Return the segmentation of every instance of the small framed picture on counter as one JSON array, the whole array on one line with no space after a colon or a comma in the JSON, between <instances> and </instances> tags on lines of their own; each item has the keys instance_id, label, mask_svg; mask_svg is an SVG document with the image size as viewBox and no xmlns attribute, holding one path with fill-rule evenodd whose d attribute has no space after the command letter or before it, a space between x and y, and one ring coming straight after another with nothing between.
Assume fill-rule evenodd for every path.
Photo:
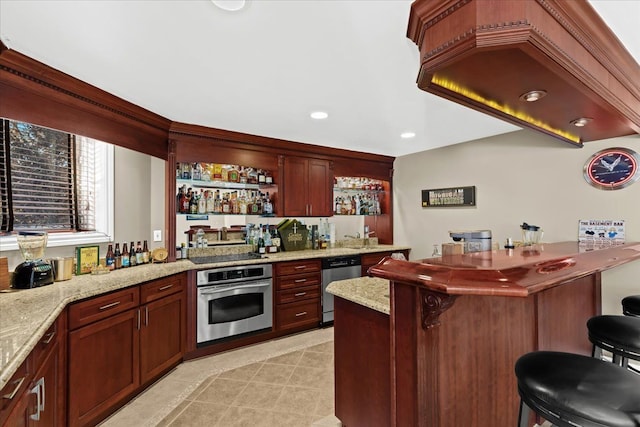
<instances>
[{"instance_id":1,"label":"small framed picture on counter","mask_svg":"<svg viewBox=\"0 0 640 427\"><path fill-rule=\"evenodd\" d=\"M99 264L99 246L95 245L90 246L76 247L76 275L87 274L91 273L92 268Z\"/></svg>"}]
</instances>

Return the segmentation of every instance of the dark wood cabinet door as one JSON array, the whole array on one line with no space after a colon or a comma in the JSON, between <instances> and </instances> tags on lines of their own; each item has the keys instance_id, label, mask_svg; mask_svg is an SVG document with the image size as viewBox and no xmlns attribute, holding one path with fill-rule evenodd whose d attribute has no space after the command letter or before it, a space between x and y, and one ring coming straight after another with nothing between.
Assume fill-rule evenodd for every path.
<instances>
[{"instance_id":1,"label":"dark wood cabinet door","mask_svg":"<svg viewBox=\"0 0 640 427\"><path fill-rule=\"evenodd\" d=\"M36 396L36 404L33 413L37 414L36 419L31 419L29 424L33 427L40 426L64 426L66 423L66 416L65 381L66 375L64 361L64 349L62 344L58 339L52 345L51 351L46 355L40 369L35 373L32 391ZM38 411L38 406L37 393L41 393L41 407Z\"/></svg>"},{"instance_id":2,"label":"dark wood cabinet door","mask_svg":"<svg viewBox=\"0 0 640 427\"><path fill-rule=\"evenodd\" d=\"M308 180L309 184L308 195L309 212L308 216L321 217L333 216L333 208L332 204L333 192L333 178L330 167L330 162L326 160L313 159L309 159L308 164Z\"/></svg>"},{"instance_id":3,"label":"dark wood cabinet door","mask_svg":"<svg viewBox=\"0 0 640 427\"><path fill-rule=\"evenodd\" d=\"M139 331L140 313L139 309L133 309L107 318L70 332L68 339L69 374L68 395L68 425L73 426L81 426L93 424L111 411L118 403L131 395L138 387L140 383L139 356Z\"/></svg>"},{"instance_id":4,"label":"dark wood cabinet door","mask_svg":"<svg viewBox=\"0 0 640 427\"><path fill-rule=\"evenodd\" d=\"M297 157L285 157L284 162L284 216L308 216L308 190L309 184L308 163L308 159Z\"/></svg>"},{"instance_id":5,"label":"dark wood cabinet door","mask_svg":"<svg viewBox=\"0 0 640 427\"><path fill-rule=\"evenodd\" d=\"M35 395L28 391L21 397L20 397L13 407L2 427L25 427L30 425L30 415L36 413L36 408Z\"/></svg>"},{"instance_id":6,"label":"dark wood cabinet door","mask_svg":"<svg viewBox=\"0 0 640 427\"><path fill-rule=\"evenodd\" d=\"M186 327L185 298L181 292L176 294L154 301L142 307L141 312L143 319L140 334L141 355L140 360L141 382L144 384L154 379L163 373L169 368L182 360L186 344Z\"/></svg>"}]
</instances>

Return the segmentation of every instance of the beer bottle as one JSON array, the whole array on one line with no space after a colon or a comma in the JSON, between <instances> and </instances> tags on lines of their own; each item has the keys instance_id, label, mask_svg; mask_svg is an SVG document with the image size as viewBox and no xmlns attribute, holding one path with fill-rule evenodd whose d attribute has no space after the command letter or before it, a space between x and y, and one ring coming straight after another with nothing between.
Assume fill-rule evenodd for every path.
<instances>
[{"instance_id":1,"label":"beer bottle","mask_svg":"<svg viewBox=\"0 0 640 427\"><path fill-rule=\"evenodd\" d=\"M147 240L144 240L143 245L142 251L143 257L143 263L149 263L150 259L150 253L148 249L148 247Z\"/></svg>"},{"instance_id":2,"label":"beer bottle","mask_svg":"<svg viewBox=\"0 0 640 427\"><path fill-rule=\"evenodd\" d=\"M106 265L110 270L114 270L115 268L115 260L113 250L113 245L109 244L105 259L106 263Z\"/></svg>"},{"instance_id":3,"label":"beer bottle","mask_svg":"<svg viewBox=\"0 0 640 427\"><path fill-rule=\"evenodd\" d=\"M122 268L126 268L130 266L130 258L129 260L130 255L128 249L127 243L125 242L123 243L122 262Z\"/></svg>"},{"instance_id":4,"label":"beer bottle","mask_svg":"<svg viewBox=\"0 0 640 427\"><path fill-rule=\"evenodd\" d=\"M122 255L120 251L120 248L119 243L115 243L114 260L114 269L118 269L122 268Z\"/></svg>"},{"instance_id":5,"label":"beer bottle","mask_svg":"<svg viewBox=\"0 0 640 427\"><path fill-rule=\"evenodd\" d=\"M129 258L130 266L136 266L137 264L137 259L135 247L133 241L131 241L130 246L130 256Z\"/></svg>"},{"instance_id":6,"label":"beer bottle","mask_svg":"<svg viewBox=\"0 0 640 427\"><path fill-rule=\"evenodd\" d=\"M143 253L142 250L142 246L140 241L137 241L136 252L136 263L139 265L144 263Z\"/></svg>"}]
</instances>

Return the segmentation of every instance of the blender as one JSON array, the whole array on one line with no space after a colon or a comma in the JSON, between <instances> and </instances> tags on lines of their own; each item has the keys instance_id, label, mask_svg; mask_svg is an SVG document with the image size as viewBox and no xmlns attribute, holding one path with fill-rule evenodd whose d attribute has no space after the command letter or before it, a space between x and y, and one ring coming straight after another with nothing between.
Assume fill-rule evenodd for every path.
<instances>
[{"instance_id":1,"label":"blender","mask_svg":"<svg viewBox=\"0 0 640 427\"><path fill-rule=\"evenodd\" d=\"M25 261L17 266L12 277L12 288L21 289L28 289L51 284L54 282L54 274L52 265L43 260L44 252L47 244L48 236L46 232L38 231L22 231L18 233L17 240L22 256Z\"/></svg>"}]
</instances>

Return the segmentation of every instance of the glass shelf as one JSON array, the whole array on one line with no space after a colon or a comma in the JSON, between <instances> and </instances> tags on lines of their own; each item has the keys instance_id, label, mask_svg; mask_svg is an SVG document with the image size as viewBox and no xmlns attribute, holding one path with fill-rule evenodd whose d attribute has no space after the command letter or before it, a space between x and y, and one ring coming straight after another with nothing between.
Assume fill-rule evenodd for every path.
<instances>
[{"instance_id":1,"label":"glass shelf","mask_svg":"<svg viewBox=\"0 0 640 427\"><path fill-rule=\"evenodd\" d=\"M348 194L367 193L371 194L375 193L378 194L386 192L383 190L376 190L378 189L373 190L369 189L369 190L364 189L344 188L337 187L333 187L333 191L335 192L350 193Z\"/></svg>"},{"instance_id":2,"label":"glass shelf","mask_svg":"<svg viewBox=\"0 0 640 427\"><path fill-rule=\"evenodd\" d=\"M205 181L201 180L181 179L176 179L177 186L185 185L193 187L206 188L231 189L238 189L257 190L274 186L276 184L259 184L239 183L224 181Z\"/></svg>"}]
</instances>

